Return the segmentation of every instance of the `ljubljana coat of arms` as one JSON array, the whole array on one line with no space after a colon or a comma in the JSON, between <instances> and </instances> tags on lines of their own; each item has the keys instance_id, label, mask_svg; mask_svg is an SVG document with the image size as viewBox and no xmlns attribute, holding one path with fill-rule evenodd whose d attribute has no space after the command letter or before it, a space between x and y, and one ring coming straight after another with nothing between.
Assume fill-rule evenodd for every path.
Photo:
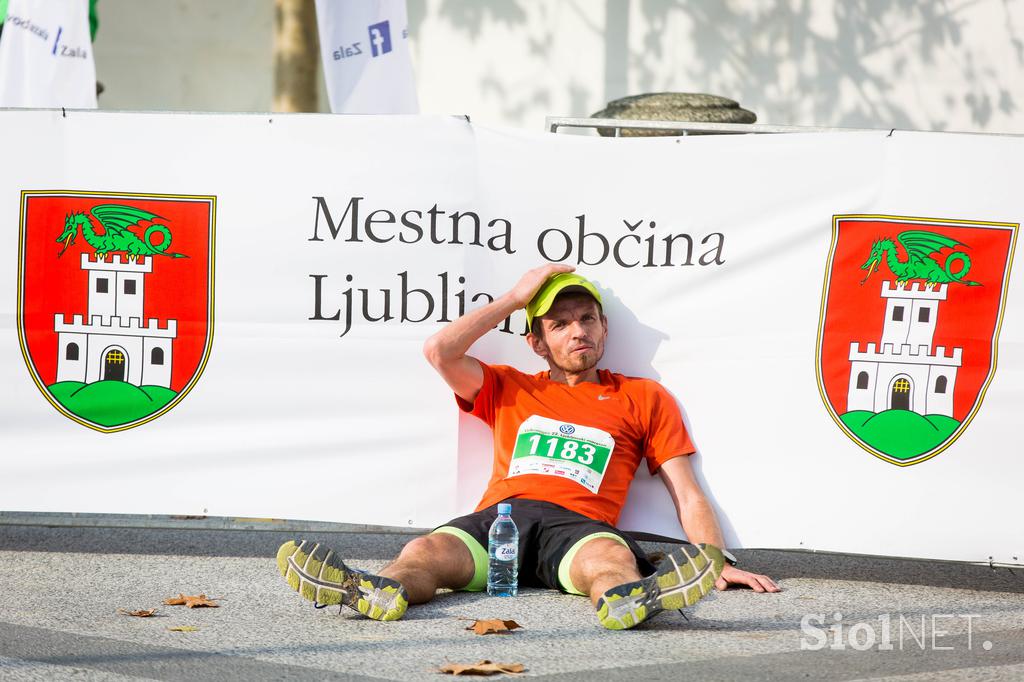
<instances>
[{"instance_id":1,"label":"ljubljana coat of arms","mask_svg":"<svg viewBox=\"0 0 1024 682\"><path fill-rule=\"evenodd\" d=\"M906 466L928 460L952 445L977 413L996 370L999 334L1018 224L859 215L834 216L833 238L826 271L817 344L818 386L828 411L842 431L866 451L895 465Z\"/></svg>"},{"instance_id":2,"label":"ljubljana coat of arms","mask_svg":"<svg viewBox=\"0 0 1024 682\"><path fill-rule=\"evenodd\" d=\"M179 403L199 379L210 352L213 333L213 274L215 197L91 193L72 191L23 191L21 205L19 261L18 326L21 349L33 379L53 408L78 423L102 432L118 431L143 424L165 413Z\"/></svg>"}]
</instances>

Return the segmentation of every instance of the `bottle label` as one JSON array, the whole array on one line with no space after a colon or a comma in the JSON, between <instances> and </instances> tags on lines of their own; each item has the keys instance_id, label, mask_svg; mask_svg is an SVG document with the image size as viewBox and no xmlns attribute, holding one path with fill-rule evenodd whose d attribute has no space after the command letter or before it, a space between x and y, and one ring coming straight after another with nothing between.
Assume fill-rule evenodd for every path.
<instances>
[{"instance_id":1,"label":"bottle label","mask_svg":"<svg viewBox=\"0 0 1024 682\"><path fill-rule=\"evenodd\" d=\"M508 475L510 477L527 474L537 474L561 477L575 482L596 494L600 487L607 469L615 444L613 437L603 430L532 415L522 423L519 428Z\"/></svg>"},{"instance_id":2,"label":"bottle label","mask_svg":"<svg viewBox=\"0 0 1024 682\"><path fill-rule=\"evenodd\" d=\"M511 562L517 560L518 548L517 544L511 543L498 545L495 548L495 556L498 561Z\"/></svg>"}]
</instances>

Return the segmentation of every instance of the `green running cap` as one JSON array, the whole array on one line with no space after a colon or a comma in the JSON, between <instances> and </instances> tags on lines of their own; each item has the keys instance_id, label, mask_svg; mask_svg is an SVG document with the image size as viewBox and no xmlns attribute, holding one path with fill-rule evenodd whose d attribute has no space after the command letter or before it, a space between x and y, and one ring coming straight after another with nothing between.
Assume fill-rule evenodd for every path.
<instances>
[{"instance_id":1,"label":"green running cap","mask_svg":"<svg viewBox=\"0 0 1024 682\"><path fill-rule=\"evenodd\" d=\"M560 273L551 277L545 282L525 308L528 326L532 328L532 323L535 317L542 316L547 313L557 296L568 291L577 291L589 294L601 305L601 299L600 294L593 284L581 275L574 273Z\"/></svg>"}]
</instances>

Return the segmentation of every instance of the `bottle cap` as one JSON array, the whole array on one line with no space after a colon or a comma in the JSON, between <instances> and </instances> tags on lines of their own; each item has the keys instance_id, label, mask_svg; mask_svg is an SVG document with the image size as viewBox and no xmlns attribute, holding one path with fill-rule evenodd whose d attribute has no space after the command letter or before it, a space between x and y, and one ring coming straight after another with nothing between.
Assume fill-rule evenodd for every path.
<instances>
[{"instance_id":1,"label":"bottle cap","mask_svg":"<svg viewBox=\"0 0 1024 682\"><path fill-rule=\"evenodd\" d=\"M497 514L507 515L511 513L511 503L499 503L497 506Z\"/></svg>"}]
</instances>

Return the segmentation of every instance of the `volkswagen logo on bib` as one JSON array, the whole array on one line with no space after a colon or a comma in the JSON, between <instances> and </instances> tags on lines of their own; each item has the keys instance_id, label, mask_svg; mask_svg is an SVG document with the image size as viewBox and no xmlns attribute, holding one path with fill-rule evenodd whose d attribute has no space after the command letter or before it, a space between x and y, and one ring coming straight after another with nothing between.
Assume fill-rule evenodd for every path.
<instances>
[{"instance_id":1,"label":"volkswagen logo on bib","mask_svg":"<svg viewBox=\"0 0 1024 682\"><path fill-rule=\"evenodd\" d=\"M559 427L559 431L564 435L572 435L575 431L575 427L569 424L564 424Z\"/></svg>"}]
</instances>

